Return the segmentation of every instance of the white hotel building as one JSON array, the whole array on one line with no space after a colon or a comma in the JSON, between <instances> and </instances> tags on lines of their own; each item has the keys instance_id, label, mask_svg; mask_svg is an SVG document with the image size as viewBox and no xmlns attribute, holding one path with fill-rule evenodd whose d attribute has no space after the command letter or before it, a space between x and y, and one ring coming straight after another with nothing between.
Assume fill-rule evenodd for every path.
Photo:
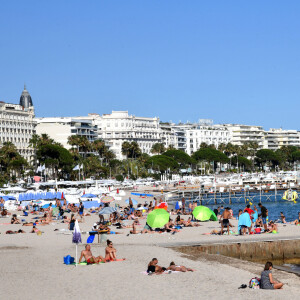
<instances>
[{"instance_id":1,"label":"white hotel building","mask_svg":"<svg viewBox=\"0 0 300 300\"><path fill-rule=\"evenodd\" d=\"M128 114L128 111L112 111L112 114L104 114L101 116L97 114L89 114L88 117L79 117L82 118L92 120L95 125L97 125L98 131L98 138L103 139L110 148L116 155L117 159L124 159L125 157L122 153L122 145L124 141L130 142L134 141L137 142L142 152L150 155L153 144L161 142L161 134L159 124L159 118L155 117L154 118L138 117Z\"/></svg>"},{"instance_id":2,"label":"white hotel building","mask_svg":"<svg viewBox=\"0 0 300 300\"><path fill-rule=\"evenodd\" d=\"M36 123L34 119L34 109L31 97L27 90L25 85L24 89L21 95L19 105L7 103L0 101L0 148L4 142L9 142L13 143L16 147L19 153L29 162L31 161L33 154L33 149L29 146L29 142L32 136L35 132Z\"/></svg>"}]
</instances>

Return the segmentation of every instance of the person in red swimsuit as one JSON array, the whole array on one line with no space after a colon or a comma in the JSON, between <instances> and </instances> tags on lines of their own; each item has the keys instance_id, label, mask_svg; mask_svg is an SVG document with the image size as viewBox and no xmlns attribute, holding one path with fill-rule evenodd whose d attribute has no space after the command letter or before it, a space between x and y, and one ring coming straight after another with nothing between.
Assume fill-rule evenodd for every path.
<instances>
[{"instance_id":1,"label":"person in red swimsuit","mask_svg":"<svg viewBox=\"0 0 300 300\"><path fill-rule=\"evenodd\" d=\"M83 256L88 264L93 264L101 262L105 262L104 258L101 256L95 257L93 256L91 251L91 247L90 245L86 245L85 248L86 249L81 252L81 255L78 263L80 264Z\"/></svg>"}]
</instances>

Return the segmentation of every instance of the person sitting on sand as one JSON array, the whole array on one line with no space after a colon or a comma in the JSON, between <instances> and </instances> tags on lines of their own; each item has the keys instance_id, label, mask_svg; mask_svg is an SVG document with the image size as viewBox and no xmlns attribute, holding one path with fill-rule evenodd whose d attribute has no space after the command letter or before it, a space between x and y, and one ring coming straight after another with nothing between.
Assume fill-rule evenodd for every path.
<instances>
[{"instance_id":1,"label":"person sitting on sand","mask_svg":"<svg viewBox=\"0 0 300 300\"><path fill-rule=\"evenodd\" d=\"M147 273L149 274L147 275L156 274L158 275L163 273L163 272L167 269L158 265L156 264L158 264L158 260L157 258L153 258L148 264Z\"/></svg>"},{"instance_id":2,"label":"person sitting on sand","mask_svg":"<svg viewBox=\"0 0 300 300\"><path fill-rule=\"evenodd\" d=\"M81 252L81 255L78 263L80 264L83 257L84 257L88 265L89 264L93 264L101 262L105 262L104 258L101 256L95 257L93 256L91 251L91 247L90 245L86 245L85 248L86 249Z\"/></svg>"},{"instance_id":3,"label":"person sitting on sand","mask_svg":"<svg viewBox=\"0 0 300 300\"><path fill-rule=\"evenodd\" d=\"M174 229L174 224L171 218L169 218L169 222L168 223L164 225L164 229L166 232L170 232L174 233L180 231L178 230L175 228Z\"/></svg>"},{"instance_id":4,"label":"person sitting on sand","mask_svg":"<svg viewBox=\"0 0 300 300\"><path fill-rule=\"evenodd\" d=\"M147 222L146 223L143 230L141 232L142 234L149 233L155 233L155 231L149 226Z\"/></svg>"},{"instance_id":5,"label":"person sitting on sand","mask_svg":"<svg viewBox=\"0 0 300 300\"><path fill-rule=\"evenodd\" d=\"M13 214L11 221L11 224L21 224L21 221L18 219L16 214Z\"/></svg>"},{"instance_id":6,"label":"person sitting on sand","mask_svg":"<svg viewBox=\"0 0 300 300\"><path fill-rule=\"evenodd\" d=\"M269 227L266 232L269 233L278 233L278 228L277 224L276 224L272 221L269 222Z\"/></svg>"},{"instance_id":7,"label":"person sitting on sand","mask_svg":"<svg viewBox=\"0 0 300 300\"><path fill-rule=\"evenodd\" d=\"M261 214L259 214L257 220L256 218L255 227L263 227L263 222L262 221Z\"/></svg>"},{"instance_id":8,"label":"person sitting on sand","mask_svg":"<svg viewBox=\"0 0 300 300\"><path fill-rule=\"evenodd\" d=\"M267 262L265 266L264 270L261 274L261 278L260 285L261 289L282 289L283 283L278 282L273 279L271 271L273 267L273 266L272 262Z\"/></svg>"},{"instance_id":9,"label":"person sitting on sand","mask_svg":"<svg viewBox=\"0 0 300 300\"><path fill-rule=\"evenodd\" d=\"M130 230L130 234L137 234L141 232L136 230L136 226L138 223L138 221L134 221L132 225L132 228L134 229Z\"/></svg>"},{"instance_id":10,"label":"person sitting on sand","mask_svg":"<svg viewBox=\"0 0 300 300\"><path fill-rule=\"evenodd\" d=\"M172 261L170 264L170 265L167 269L167 270L176 271L185 272L189 271L194 272L195 270L190 268L184 267L186 266L182 266L174 265L176 264Z\"/></svg>"},{"instance_id":11,"label":"person sitting on sand","mask_svg":"<svg viewBox=\"0 0 300 300\"><path fill-rule=\"evenodd\" d=\"M107 246L105 250L105 260L106 262L115 261L117 260L116 256L116 252L117 252L115 248L114 249L112 241L108 240L107 241ZM125 260L125 258L122 259Z\"/></svg>"},{"instance_id":12,"label":"person sitting on sand","mask_svg":"<svg viewBox=\"0 0 300 300\"><path fill-rule=\"evenodd\" d=\"M196 222L192 222L192 218L190 216L188 219L184 224L185 227L196 227L200 226L200 224Z\"/></svg>"},{"instance_id":13,"label":"person sitting on sand","mask_svg":"<svg viewBox=\"0 0 300 300\"><path fill-rule=\"evenodd\" d=\"M281 223L282 222L284 224L286 224L285 214L284 216L283 212L280 212Z\"/></svg>"},{"instance_id":14,"label":"person sitting on sand","mask_svg":"<svg viewBox=\"0 0 300 300\"><path fill-rule=\"evenodd\" d=\"M300 223L300 212L298 212L298 219L297 219L293 222L292 223L296 225L299 225Z\"/></svg>"}]
</instances>

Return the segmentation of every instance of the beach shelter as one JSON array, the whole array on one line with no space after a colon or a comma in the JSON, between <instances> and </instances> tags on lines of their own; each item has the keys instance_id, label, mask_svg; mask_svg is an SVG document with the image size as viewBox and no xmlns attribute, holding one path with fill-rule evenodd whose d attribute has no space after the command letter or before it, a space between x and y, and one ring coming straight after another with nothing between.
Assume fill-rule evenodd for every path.
<instances>
[{"instance_id":1,"label":"beach shelter","mask_svg":"<svg viewBox=\"0 0 300 300\"><path fill-rule=\"evenodd\" d=\"M210 208L203 206L197 206L193 211L192 213L195 218L196 219L200 221L206 221L210 220L212 221L216 221L218 220L215 214Z\"/></svg>"},{"instance_id":2,"label":"beach shelter","mask_svg":"<svg viewBox=\"0 0 300 300\"><path fill-rule=\"evenodd\" d=\"M83 198L95 198L98 196L94 194L84 194L80 197Z\"/></svg>"},{"instance_id":3,"label":"beach shelter","mask_svg":"<svg viewBox=\"0 0 300 300\"><path fill-rule=\"evenodd\" d=\"M114 197L110 196L104 196L102 197L101 198L101 202L104 203L109 203L113 201L114 201Z\"/></svg>"},{"instance_id":4,"label":"beach shelter","mask_svg":"<svg viewBox=\"0 0 300 300\"><path fill-rule=\"evenodd\" d=\"M138 203L138 201L133 199L131 199L133 205L137 205ZM129 204L129 201L131 200L127 199L125 201L126 204Z\"/></svg>"},{"instance_id":5,"label":"beach shelter","mask_svg":"<svg viewBox=\"0 0 300 300\"><path fill-rule=\"evenodd\" d=\"M112 214L112 213L117 211L117 209L112 207L104 207L99 213L99 215Z\"/></svg>"},{"instance_id":6,"label":"beach shelter","mask_svg":"<svg viewBox=\"0 0 300 300\"><path fill-rule=\"evenodd\" d=\"M175 206L175 210L179 210L181 208L179 202L180 201L177 201Z\"/></svg>"},{"instance_id":7,"label":"beach shelter","mask_svg":"<svg viewBox=\"0 0 300 300\"><path fill-rule=\"evenodd\" d=\"M78 262L77 256L77 252L78 244L81 243L82 243L81 236L81 234L79 224L77 219L75 222L75 224L73 234L72 243L75 243L76 245L76 255L75 266L77 266L77 260Z\"/></svg>"},{"instance_id":8,"label":"beach shelter","mask_svg":"<svg viewBox=\"0 0 300 300\"><path fill-rule=\"evenodd\" d=\"M155 228L160 228L164 226L164 225L168 223L170 216L168 212L164 209L156 209L154 210L148 214L147 219L147 223L150 227Z\"/></svg>"}]
</instances>

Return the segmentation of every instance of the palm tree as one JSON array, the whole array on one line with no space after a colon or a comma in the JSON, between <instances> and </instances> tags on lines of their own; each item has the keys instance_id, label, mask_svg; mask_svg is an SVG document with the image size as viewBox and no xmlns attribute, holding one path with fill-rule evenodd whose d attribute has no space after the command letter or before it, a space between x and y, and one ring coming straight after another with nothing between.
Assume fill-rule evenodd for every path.
<instances>
[{"instance_id":1,"label":"palm tree","mask_svg":"<svg viewBox=\"0 0 300 300\"><path fill-rule=\"evenodd\" d=\"M156 154L161 154L166 151L164 144L162 143L157 143L153 144L153 145L151 149L151 153Z\"/></svg>"}]
</instances>

